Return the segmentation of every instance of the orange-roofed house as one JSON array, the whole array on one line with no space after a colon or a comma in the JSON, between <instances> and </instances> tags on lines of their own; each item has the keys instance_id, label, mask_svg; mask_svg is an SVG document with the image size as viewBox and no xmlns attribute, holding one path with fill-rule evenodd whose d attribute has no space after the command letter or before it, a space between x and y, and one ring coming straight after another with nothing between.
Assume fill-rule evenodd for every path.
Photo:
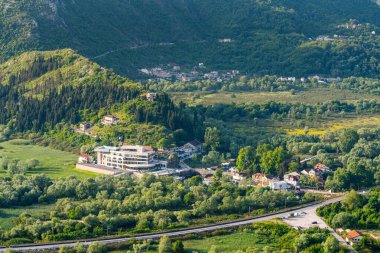
<instances>
[{"instance_id":1,"label":"orange-roofed house","mask_svg":"<svg viewBox=\"0 0 380 253\"><path fill-rule=\"evenodd\" d=\"M348 233L346 237L346 242L350 243L351 245L359 243L362 238L363 238L363 234L360 232L356 230L352 230L349 232Z\"/></svg>"},{"instance_id":2,"label":"orange-roofed house","mask_svg":"<svg viewBox=\"0 0 380 253\"><path fill-rule=\"evenodd\" d=\"M258 187L259 186L265 187L270 186L271 181L273 178L272 176L266 175L262 173L256 173L252 175L252 179Z\"/></svg>"},{"instance_id":3,"label":"orange-roofed house","mask_svg":"<svg viewBox=\"0 0 380 253\"><path fill-rule=\"evenodd\" d=\"M145 150L150 151L156 151L156 149L152 146L144 146Z\"/></svg>"},{"instance_id":4,"label":"orange-roofed house","mask_svg":"<svg viewBox=\"0 0 380 253\"><path fill-rule=\"evenodd\" d=\"M315 165L314 168L314 169L320 173L321 174L325 173L329 171L329 167L328 167L325 165L321 163L319 163Z\"/></svg>"}]
</instances>

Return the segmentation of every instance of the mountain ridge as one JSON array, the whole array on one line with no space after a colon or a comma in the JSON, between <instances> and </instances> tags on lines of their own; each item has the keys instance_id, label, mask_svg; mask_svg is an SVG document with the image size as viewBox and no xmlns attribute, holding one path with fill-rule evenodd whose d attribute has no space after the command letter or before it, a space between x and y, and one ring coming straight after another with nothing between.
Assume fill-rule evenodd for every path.
<instances>
[{"instance_id":1,"label":"mountain ridge","mask_svg":"<svg viewBox=\"0 0 380 253\"><path fill-rule=\"evenodd\" d=\"M310 38L315 38L320 35L342 32L337 26L352 19L362 24L370 23L376 30L380 27L379 6L373 0L342 0L324 1L311 0L307 1L293 0L257 0L253 1L239 0L234 1L198 0L139 0L131 1L111 0L83 1L63 0L22 0L18 1L0 0L0 57L4 60L29 50L53 50L63 48L73 48L83 55L96 61L103 66L110 67L121 73L135 77L139 68L156 66L160 64L175 63L191 67L202 61L213 70L230 69L237 69L249 74L308 75L309 74L378 76L377 70L366 70L366 63L374 56L377 61L380 53L375 45L378 41L369 37L364 39L365 47L362 41L340 41L311 46L305 50L303 48ZM235 43L225 44L217 43L219 38L232 38ZM354 67L359 64L360 71L347 73L345 69ZM353 57L346 55L352 50L356 50ZM344 65L347 62L356 61L348 66ZM373 52L367 53L368 46ZM306 70L301 69L306 65Z\"/></svg>"}]
</instances>

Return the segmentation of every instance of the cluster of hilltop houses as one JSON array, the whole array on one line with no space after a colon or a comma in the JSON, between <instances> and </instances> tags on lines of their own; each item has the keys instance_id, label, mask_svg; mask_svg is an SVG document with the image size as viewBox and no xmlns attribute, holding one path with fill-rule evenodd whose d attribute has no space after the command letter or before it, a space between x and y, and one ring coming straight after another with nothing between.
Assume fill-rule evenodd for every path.
<instances>
[{"instance_id":1,"label":"cluster of hilltop houses","mask_svg":"<svg viewBox=\"0 0 380 253\"><path fill-rule=\"evenodd\" d=\"M221 82L225 81L229 81L241 75L239 70L222 71L216 71L206 72L205 69L204 63L199 63L198 66L194 66L191 70L187 71L181 70L181 67L175 64L171 64L161 65L157 67L151 68L145 68L138 70L143 74L152 77L157 80L175 80L185 82L200 80L208 80ZM221 43L230 43L234 41L230 39L226 38L219 41Z\"/></svg>"}]
</instances>

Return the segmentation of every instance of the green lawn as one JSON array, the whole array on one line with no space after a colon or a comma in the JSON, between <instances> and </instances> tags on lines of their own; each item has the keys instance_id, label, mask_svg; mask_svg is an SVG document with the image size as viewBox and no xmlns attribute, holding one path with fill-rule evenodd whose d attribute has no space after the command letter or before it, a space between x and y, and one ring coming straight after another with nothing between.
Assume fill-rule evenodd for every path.
<instances>
[{"instance_id":1,"label":"green lawn","mask_svg":"<svg viewBox=\"0 0 380 253\"><path fill-rule=\"evenodd\" d=\"M31 205L33 206L21 207L11 208L1 209L0 207L0 231L4 231L8 230L12 228L12 220L16 218L21 214L25 212L35 217L41 217L45 215L49 214L50 210L53 205Z\"/></svg>"},{"instance_id":2,"label":"green lawn","mask_svg":"<svg viewBox=\"0 0 380 253\"><path fill-rule=\"evenodd\" d=\"M31 159L36 159L40 161L40 165L34 169L28 172L29 175L38 174L45 174L52 178L66 177L71 176L75 176L80 178L89 177L96 174L89 173L75 169L75 165L78 155L67 152L51 149L53 148L39 146L31 144L29 141L23 140L9 140L11 141L1 142L0 145L0 156L12 159L26 160ZM0 168L0 175L6 175L6 171Z\"/></svg>"}]
</instances>

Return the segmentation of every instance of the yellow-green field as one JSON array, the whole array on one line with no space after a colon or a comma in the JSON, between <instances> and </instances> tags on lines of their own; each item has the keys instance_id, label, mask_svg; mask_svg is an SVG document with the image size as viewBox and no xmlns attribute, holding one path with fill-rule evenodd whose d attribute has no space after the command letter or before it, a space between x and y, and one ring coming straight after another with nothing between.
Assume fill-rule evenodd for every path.
<instances>
[{"instance_id":1,"label":"yellow-green field","mask_svg":"<svg viewBox=\"0 0 380 253\"><path fill-rule=\"evenodd\" d=\"M292 95L291 92L234 92L236 93L228 92L207 93L203 92L173 92L171 95L175 102L183 101L184 102L193 105L203 104L204 105L210 105L220 103L230 104L234 103L238 104L245 103L253 103L260 104L272 101L283 103L298 103L315 104L321 102L331 101L336 100L349 102L356 101L363 99L380 101L380 97L378 96L365 93L359 93L347 90L340 90L332 88L315 88L304 91L299 91ZM193 100L194 94L199 94L200 98Z\"/></svg>"},{"instance_id":2,"label":"yellow-green field","mask_svg":"<svg viewBox=\"0 0 380 253\"><path fill-rule=\"evenodd\" d=\"M66 177L71 176L75 176L81 178L93 176L94 174L89 173L75 169L75 164L77 160L78 156L74 154L49 148L50 147L44 147L31 144L29 141L21 140L9 140L11 141L1 142L0 145L0 156L5 157L9 159L18 159L22 161L30 159L36 159L40 161L40 165L26 174L30 175L35 174L45 174L52 178ZM0 176L6 175L6 171L0 168Z\"/></svg>"},{"instance_id":3,"label":"yellow-green field","mask_svg":"<svg viewBox=\"0 0 380 253\"><path fill-rule=\"evenodd\" d=\"M347 128L357 129L362 128L371 128L380 126L380 116L368 116L354 117L350 117L334 119L329 122L325 122L325 128L310 128L306 134L313 135L321 135L328 131L336 131L340 129ZM287 133L291 135L305 134L304 129L287 129Z\"/></svg>"}]
</instances>

